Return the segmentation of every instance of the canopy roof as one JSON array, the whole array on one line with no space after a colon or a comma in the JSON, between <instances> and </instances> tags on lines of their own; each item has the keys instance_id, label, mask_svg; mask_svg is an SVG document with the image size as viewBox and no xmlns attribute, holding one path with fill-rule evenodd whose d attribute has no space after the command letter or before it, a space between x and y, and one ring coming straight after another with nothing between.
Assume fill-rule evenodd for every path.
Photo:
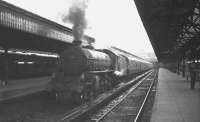
<instances>
[{"instance_id":1,"label":"canopy roof","mask_svg":"<svg viewBox=\"0 0 200 122\"><path fill-rule=\"evenodd\" d=\"M0 43L0 47L7 48L15 48L33 50L43 51L50 52L59 53L67 46L71 44L72 44L73 40L72 30L71 29L44 18L32 13L15 6L6 2L2 1L0 1L0 30L1 36ZM85 46L89 45L95 41L94 38L88 36L84 36L82 41L82 45Z\"/></svg>"},{"instance_id":2,"label":"canopy roof","mask_svg":"<svg viewBox=\"0 0 200 122\"><path fill-rule=\"evenodd\" d=\"M199 58L200 46L200 0L135 0L135 3L137 7L139 14L141 18L150 40L156 55L159 61L165 62L172 61L176 60L180 56L189 58L190 60Z\"/></svg>"}]
</instances>

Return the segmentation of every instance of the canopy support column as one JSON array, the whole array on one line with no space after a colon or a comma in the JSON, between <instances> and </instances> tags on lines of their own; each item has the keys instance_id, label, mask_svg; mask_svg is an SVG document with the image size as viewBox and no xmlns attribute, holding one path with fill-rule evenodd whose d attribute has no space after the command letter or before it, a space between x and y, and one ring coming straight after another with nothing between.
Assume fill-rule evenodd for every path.
<instances>
[{"instance_id":1,"label":"canopy support column","mask_svg":"<svg viewBox=\"0 0 200 122\"><path fill-rule=\"evenodd\" d=\"M9 71L8 66L8 48L6 48L4 47L3 61L3 68L4 66L3 71L3 83L2 83L4 86L8 84L8 69Z\"/></svg>"}]
</instances>

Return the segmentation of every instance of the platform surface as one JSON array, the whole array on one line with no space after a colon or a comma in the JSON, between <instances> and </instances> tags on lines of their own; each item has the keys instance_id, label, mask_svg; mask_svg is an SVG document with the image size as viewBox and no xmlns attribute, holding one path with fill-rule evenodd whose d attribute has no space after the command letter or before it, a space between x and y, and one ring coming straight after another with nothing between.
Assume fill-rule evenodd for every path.
<instances>
[{"instance_id":1,"label":"platform surface","mask_svg":"<svg viewBox=\"0 0 200 122\"><path fill-rule=\"evenodd\" d=\"M200 86L199 82L195 84L195 89L193 90L190 89L190 82L174 73L173 73L166 69L162 68L159 69L158 84L157 91L155 99L155 103L154 103L152 115L151 122L200 122Z\"/></svg>"},{"instance_id":2,"label":"platform surface","mask_svg":"<svg viewBox=\"0 0 200 122\"><path fill-rule=\"evenodd\" d=\"M49 76L44 76L46 77L30 78L26 79L14 80L9 81L7 85L5 86L0 85L0 101L1 101L17 97L26 95L41 91L44 91L46 88L47 84L51 81L51 77Z\"/></svg>"}]
</instances>

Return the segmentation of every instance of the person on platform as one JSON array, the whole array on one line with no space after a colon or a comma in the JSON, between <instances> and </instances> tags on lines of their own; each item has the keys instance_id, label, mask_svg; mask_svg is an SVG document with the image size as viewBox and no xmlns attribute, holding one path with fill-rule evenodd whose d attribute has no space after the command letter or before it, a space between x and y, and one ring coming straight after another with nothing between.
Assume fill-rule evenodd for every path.
<instances>
[{"instance_id":1,"label":"person on platform","mask_svg":"<svg viewBox=\"0 0 200 122\"><path fill-rule=\"evenodd\" d=\"M190 85L191 89L194 89L195 87L196 73L195 68L196 70L195 62L192 62L189 67L190 75L191 80L190 83L191 81Z\"/></svg>"}]
</instances>

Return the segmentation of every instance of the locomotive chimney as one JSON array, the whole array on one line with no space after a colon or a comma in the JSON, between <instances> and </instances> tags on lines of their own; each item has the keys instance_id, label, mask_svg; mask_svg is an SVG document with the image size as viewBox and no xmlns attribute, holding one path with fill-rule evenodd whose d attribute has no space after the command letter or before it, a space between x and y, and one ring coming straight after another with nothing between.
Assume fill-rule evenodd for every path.
<instances>
[{"instance_id":1,"label":"locomotive chimney","mask_svg":"<svg viewBox=\"0 0 200 122\"><path fill-rule=\"evenodd\" d=\"M81 40L74 40L73 43L75 46L81 46L82 42Z\"/></svg>"},{"instance_id":2,"label":"locomotive chimney","mask_svg":"<svg viewBox=\"0 0 200 122\"><path fill-rule=\"evenodd\" d=\"M85 11L86 7L87 7L85 2L83 1L77 1L72 4L73 5L69 8L69 12L68 15L64 15L63 20L63 22L68 22L68 21L73 24L72 31L74 39L73 44L77 46L81 46L82 42L82 38L84 34L84 31L87 26L87 23L85 17Z\"/></svg>"}]
</instances>

